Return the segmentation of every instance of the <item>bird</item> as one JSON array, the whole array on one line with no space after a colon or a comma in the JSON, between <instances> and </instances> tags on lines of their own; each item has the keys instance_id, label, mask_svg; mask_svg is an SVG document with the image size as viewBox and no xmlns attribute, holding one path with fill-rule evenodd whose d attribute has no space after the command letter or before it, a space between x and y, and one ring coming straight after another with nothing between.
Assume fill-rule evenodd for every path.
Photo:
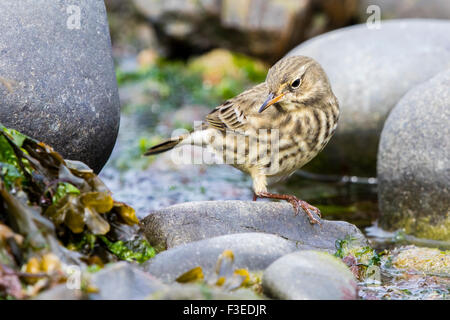
<instances>
[{"instance_id":1,"label":"bird","mask_svg":"<svg viewBox=\"0 0 450 320\"><path fill-rule=\"evenodd\" d=\"M319 209L292 195L269 193L267 187L287 178L314 158L327 144L335 132L340 114L339 103L331 88L330 82L322 66L314 58L298 55L285 57L274 64L268 71L265 81L224 102L212 110L201 123L190 132L172 138L150 148L145 152L146 156L155 155L180 146L194 145L206 148L229 164L251 176L253 183L254 201L260 198L287 200L293 207L296 216L302 208L307 215L311 224L320 224L321 214Z\"/></svg>"}]
</instances>

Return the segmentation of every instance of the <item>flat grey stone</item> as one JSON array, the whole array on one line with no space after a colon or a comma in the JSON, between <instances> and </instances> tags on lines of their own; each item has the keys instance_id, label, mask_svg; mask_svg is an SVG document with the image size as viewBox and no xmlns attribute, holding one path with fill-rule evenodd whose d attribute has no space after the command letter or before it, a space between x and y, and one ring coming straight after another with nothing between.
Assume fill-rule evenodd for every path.
<instances>
[{"instance_id":1,"label":"flat grey stone","mask_svg":"<svg viewBox=\"0 0 450 320\"><path fill-rule=\"evenodd\" d=\"M120 110L119 99L112 55L108 23L104 2L83 0L79 1L61 0L57 1L35 0L1 0L0 5L0 78L0 122L7 127L13 128L52 146L66 158L83 161L98 173L107 160L113 148L118 133Z\"/></svg>"},{"instance_id":2,"label":"flat grey stone","mask_svg":"<svg viewBox=\"0 0 450 320\"><path fill-rule=\"evenodd\" d=\"M300 300L328 300L357 299L357 284L353 275L344 263L335 257L327 253L314 251L299 251L284 256L272 263L264 272L262 282L264 293L273 298L281 299Z\"/></svg>"},{"instance_id":3,"label":"flat grey stone","mask_svg":"<svg viewBox=\"0 0 450 320\"><path fill-rule=\"evenodd\" d=\"M153 294L148 298L151 300L258 300L262 299L249 289L240 289L232 291L226 291L219 287L207 286L200 284L181 284L175 283Z\"/></svg>"},{"instance_id":4,"label":"flat grey stone","mask_svg":"<svg viewBox=\"0 0 450 320\"><path fill-rule=\"evenodd\" d=\"M82 290L78 289L69 289L66 284L61 284L52 288L41 293L32 299L35 300L83 300L87 299L87 297Z\"/></svg>"},{"instance_id":5,"label":"flat grey stone","mask_svg":"<svg viewBox=\"0 0 450 320\"><path fill-rule=\"evenodd\" d=\"M307 41L291 51L288 55L305 55L316 59L323 67L330 79L332 88L340 103L341 115L335 135L325 149L305 168L322 173L344 173L367 176L376 174L376 161L379 138L385 120L390 111L408 90L450 67L450 21L446 20L405 19L381 22L381 29L369 29L366 24L358 25L333 31Z\"/></svg>"},{"instance_id":6,"label":"flat grey stone","mask_svg":"<svg viewBox=\"0 0 450 320\"><path fill-rule=\"evenodd\" d=\"M296 216L291 205L285 202L245 201L205 201L203 202L189 202L172 206L152 213L142 220L142 227L146 237L152 245L160 249L171 248L181 244L227 234L254 232L274 234L288 240L300 248L307 249L319 249L334 252L336 239L344 239L348 235L357 238L363 247L367 244L367 240L357 227L347 222L321 220L322 226L311 224L305 214L301 212Z\"/></svg>"},{"instance_id":7,"label":"flat grey stone","mask_svg":"<svg viewBox=\"0 0 450 320\"><path fill-rule=\"evenodd\" d=\"M439 74L430 80L411 89L399 102L389 115L382 132L378 156L379 202L381 215L380 222L383 227L393 230L399 228L405 228L407 233L411 233L421 237L439 240L450 240L450 219L449 215L450 201L450 69Z\"/></svg>"},{"instance_id":8,"label":"flat grey stone","mask_svg":"<svg viewBox=\"0 0 450 320\"><path fill-rule=\"evenodd\" d=\"M99 292L90 294L88 298L95 300L139 300L147 298L154 293L165 288L165 286L157 279L127 262L120 262L106 267L100 271L92 275L90 280L90 284L97 288Z\"/></svg>"},{"instance_id":9,"label":"flat grey stone","mask_svg":"<svg viewBox=\"0 0 450 320\"><path fill-rule=\"evenodd\" d=\"M228 235L193 242L173 248L158 254L153 258L141 265L144 270L149 273L165 282L169 283L174 281L184 273L198 266L202 267L206 279L214 274L217 261L220 255L225 250L231 250L235 256L234 265L235 269L245 268L251 271L259 271L263 270L275 260L284 255L298 249L295 244L280 237L274 235L259 233L243 233Z\"/></svg>"}]
</instances>

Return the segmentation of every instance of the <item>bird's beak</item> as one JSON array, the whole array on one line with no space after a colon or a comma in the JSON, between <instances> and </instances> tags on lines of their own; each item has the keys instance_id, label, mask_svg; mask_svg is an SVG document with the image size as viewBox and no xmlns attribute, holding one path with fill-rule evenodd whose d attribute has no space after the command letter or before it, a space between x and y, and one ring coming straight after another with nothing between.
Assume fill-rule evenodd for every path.
<instances>
[{"instance_id":1,"label":"bird's beak","mask_svg":"<svg viewBox=\"0 0 450 320\"><path fill-rule=\"evenodd\" d=\"M276 96L272 93L271 92L266 100L260 108L258 112L260 113L262 112L272 105L280 100L284 95L284 93L281 94L275 97Z\"/></svg>"}]
</instances>

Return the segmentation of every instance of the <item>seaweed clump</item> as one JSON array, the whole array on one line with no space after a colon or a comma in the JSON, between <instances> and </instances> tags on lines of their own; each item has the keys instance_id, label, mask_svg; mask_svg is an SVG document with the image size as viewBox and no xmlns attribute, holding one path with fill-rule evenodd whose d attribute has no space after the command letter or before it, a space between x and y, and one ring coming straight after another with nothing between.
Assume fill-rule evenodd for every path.
<instances>
[{"instance_id":1,"label":"seaweed clump","mask_svg":"<svg viewBox=\"0 0 450 320\"><path fill-rule=\"evenodd\" d=\"M0 298L24 298L32 296L44 289L67 280L67 268L75 265L80 268L102 267L106 263L122 260L137 262L143 262L154 256L155 252L139 231L137 218L134 209L123 203L114 200L110 191L89 167L82 162L66 160L49 146L0 124Z\"/></svg>"}]
</instances>

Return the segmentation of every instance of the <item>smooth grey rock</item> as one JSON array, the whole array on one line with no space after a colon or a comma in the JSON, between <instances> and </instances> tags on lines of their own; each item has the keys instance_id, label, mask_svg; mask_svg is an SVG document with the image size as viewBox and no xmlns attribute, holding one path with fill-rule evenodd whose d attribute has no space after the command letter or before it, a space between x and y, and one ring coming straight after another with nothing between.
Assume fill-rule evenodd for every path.
<instances>
[{"instance_id":1,"label":"smooth grey rock","mask_svg":"<svg viewBox=\"0 0 450 320\"><path fill-rule=\"evenodd\" d=\"M375 5L380 8L381 15L381 19L417 18L446 19L450 19L450 1L446 0L428 0L424 1L410 0L359 0L359 16L361 21L365 21L371 13L367 13L368 6Z\"/></svg>"},{"instance_id":2,"label":"smooth grey rock","mask_svg":"<svg viewBox=\"0 0 450 320\"><path fill-rule=\"evenodd\" d=\"M142 227L145 235L151 244L160 249L170 248L181 244L227 234L254 232L268 233L277 235L304 249L320 249L335 252L335 241L350 235L358 239L362 246L368 245L364 236L356 226L342 221L332 221L322 220L322 226L311 224L305 214L301 213L295 217L292 205L284 202L220 201L205 201L203 202L191 202L175 205L152 213L142 220Z\"/></svg>"},{"instance_id":3,"label":"smooth grey rock","mask_svg":"<svg viewBox=\"0 0 450 320\"><path fill-rule=\"evenodd\" d=\"M104 269L92 275L89 283L98 289L98 293L94 293L90 294L89 298L95 300L141 300L158 291L165 289L165 286L157 279L127 262L120 262L104 268Z\"/></svg>"},{"instance_id":4,"label":"smooth grey rock","mask_svg":"<svg viewBox=\"0 0 450 320\"><path fill-rule=\"evenodd\" d=\"M153 258L141 265L145 271L168 283L173 282L184 273L198 266L202 267L205 278L209 278L214 274L217 261L220 255L225 250L231 250L234 255L234 266L236 269L245 268L251 271L259 271L263 270L275 260L284 255L298 249L295 244L280 237L274 235L259 233L240 233L212 238L181 245L158 254Z\"/></svg>"},{"instance_id":5,"label":"smooth grey rock","mask_svg":"<svg viewBox=\"0 0 450 320\"><path fill-rule=\"evenodd\" d=\"M288 55L305 55L316 59L323 67L330 79L332 88L340 103L341 115L335 135L327 146L305 169L321 172L354 174L359 175L374 175L376 171L376 158L380 134L385 120L390 111L405 93L414 86L432 77L450 66L450 21L438 20L405 19L381 22L381 29L370 29L364 24L337 30L307 41L291 51Z\"/></svg>"},{"instance_id":6,"label":"smooth grey rock","mask_svg":"<svg viewBox=\"0 0 450 320\"><path fill-rule=\"evenodd\" d=\"M32 299L35 300L83 300L87 299L86 293L85 295L82 290L78 289L69 289L66 284L61 284L52 288L41 293Z\"/></svg>"},{"instance_id":7,"label":"smooth grey rock","mask_svg":"<svg viewBox=\"0 0 450 320\"><path fill-rule=\"evenodd\" d=\"M155 300L258 300L262 299L249 289L240 289L232 291L226 291L218 287L206 286L202 284L182 284L174 283L166 288L151 295L148 299Z\"/></svg>"},{"instance_id":8,"label":"smooth grey rock","mask_svg":"<svg viewBox=\"0 0 450 320\"><path fill-rule=\"evenodd\" d=\"M382 227L390 229L405 228L406 232L421 237L439 240L450 240L450 219L449 215L450 201L450 69L441 73L430 80L411 89L399 102L390 114L386 122L381 135L377 166L379 182L378 190L381 216L380 221Z\"/></svg>"},{"instance_id":9,"label":"smooth grey rock","mask_svg":"<svg viewBox=\"0 0 450 320\"><path fill-rule=\"evenodd\" d=\"M66 158L84 161L98 173L109 157L115 142L119 126L120 106L112 56L108 22L103 1L77 1L61 0L57 1L35 0L1 0L0 5L0 77L5 81L0 81L0 122L52 146ZM78 29L76 8L79 8L80 25Z\"/></svg>"},{"instance_id":10,"label":"smooth grey rock","mask_svg":"<svg viewBox=\"0 0 450 320\"><path fill-rule=\"evenodd\" d=\"M271 297L279 299L302 300L345 300L357 298L357 284L353 275L344 263L335 257L327 253L307 250L295 252L284 256L272 263L264 272L262 282L264 293Z\"/></svg>"}]
</instances>

